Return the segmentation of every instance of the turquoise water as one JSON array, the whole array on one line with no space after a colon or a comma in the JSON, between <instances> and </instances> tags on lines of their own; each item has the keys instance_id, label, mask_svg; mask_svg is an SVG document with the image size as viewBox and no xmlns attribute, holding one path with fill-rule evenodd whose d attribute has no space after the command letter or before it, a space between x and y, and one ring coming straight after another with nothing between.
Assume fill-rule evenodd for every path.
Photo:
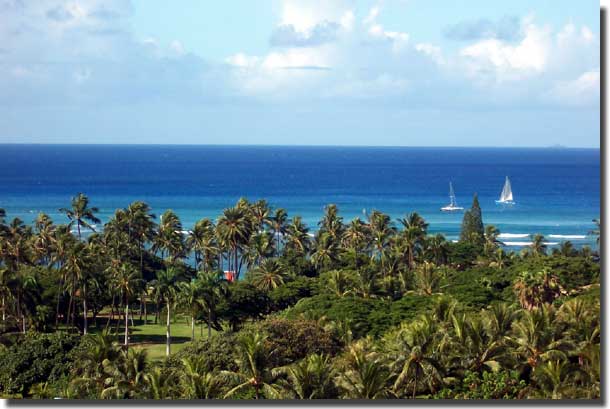
<instances>
[{"instance_id":1,"label":"turquoise water","mask_svg":"<svg viewBox=\"0 0 610 409\"><path fill-rule=\"evenodd\" d=\"M475 192L479 195L485 223L495 224L502 232L504 241L517 247L527 241L530 234L543 233L550 244L569 239L576 245L593 244L593 238L586 235L593 227L591 220L600 216L600 152L596 149L404 148L233 146L175 146L0 145L0 207L6 209L9 217L19 217L30 223L39 211L44 211L59 223L66 219L57 209L69 206L71 196L83 191L101 211L100 216L104 222L116 209L136 200L143 200L150 204L157 216L167 209L176 210L187 230L201 217L216 218L223 209L234 204L242 196L252 200L264 198L274 206L288 209L289 216L301 215L309 226L314 230L326 204L335 202L346 221L377 208L397 219L412 211L420 212L430 224L430 232L443 232L452 240L458 237L462 213L441 213L440 208L448 203L448 182L453 181L459 206L468 207ZM516 205L506 208L496 204L506 175L511 179Z\"/></svg>"}]
</instances>

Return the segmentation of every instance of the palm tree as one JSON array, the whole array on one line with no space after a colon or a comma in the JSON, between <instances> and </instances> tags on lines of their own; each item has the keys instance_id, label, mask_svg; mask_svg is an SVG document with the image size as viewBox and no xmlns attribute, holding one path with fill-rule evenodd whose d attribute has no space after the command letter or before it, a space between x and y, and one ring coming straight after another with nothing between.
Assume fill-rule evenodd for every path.
<instances>
[{"instance_id":1,"label":"palm tree","mask_svg":"<svg viewBox=\"0 0 610 409\"><path fill-rule=\"evenodd\" d=\"M266 227L272 225L271 215L270 217L271 210L267 202L263 199L257 201L250 206L250 212L254 221L253 226L253 231L258 232L265 230Z\"/></svg>"},{"instance_id":2,"label":"palm tree","mask_svg":"<svg viewBox=\"0 0 610 409\"><path fill-rule=\"evenodd\" d=\"M194 252L196 265L200 269L202 261L205 264L206 268L213 268L218 252L218 248L215 239L213 222L209 219L205 218L200 220L196 223L186 241L187 247Z\"/></svg>"},{"instance_id":3,"label":"palm tree","mask_svg":"<svg viewBox=\"0 0 610 409\"><path fill-rule=\"evenodd\" d=\"M155 215L151 213L151 209L149 205L140 201L135 201L128 206L125 212L128 234L131 240L135 242L140 262L140 271L143 275L143 255L146 243L153 241L156 226L154 221Z\"/></svg>"},{"instance_id":4,"label":"palm tree","mask_svg":"<svg viewBox=\"0 0 610 409\"><path fill-rule=\"evenodd\" d=\"M120 292L123 300L125 311L124 346L127 348L129 344L129 300L139 288L142 283L142 280L138 270L130 264L124 262L118 271L118 275L115 277L116 283L116 287Z\"/></svg>"},{"instance_id":5,"label":"palm tree","mask_svg":"<svg viewBox=\"0 0 610 409\"><path fill-rule=\"evenodd\" d=\"M286 225L287 217L287 213L285 209L280 208L276 209L275 213L271 219L271 226L276 237L276 256L279 255L280 250L282 247L282 236L286 233L287 229Z\"/></svg>"},{"instance_id":6,"label":"palm tree","mask_svg":"<svg viewBox=\"0 0 610 409\"><path fill-rule=\"evenodd\" d=\"M261 261L270 256L274 253L273 242L273 235L269 232L261 232L259 233L255 233L251 236L246 250L247 266L249 268L259 265Z\"/></svg>"},{"instance_id":7,"label":"palm tree","mask_svg":"<svg viewBox=\"0 0 610 409\"><path fill-rule=\"evenodd\" d=\"M277 373L269 367L271 352L267 345L267 337L258 331L241 335L238 340L237 347L238 358L236 358L236 362L239 368L237 372L223 371L222 374L238 385L228 391L223 398L228 398L244 388L253 388L255 393L255 398L259 399L262 391L268 397L277 396L278 392L274 384Z\"/></svg>"},{"instance_id":8,"label":"palm tree","mask_svg":"<svg viewBox=\"0 0 610 409\"><path fill-rule=\"evenodd\" d=\"M304 359L286 369L287 381L282 383L282 386L287 393L289 398L304 399L332 399L337 398L338 392L334 382L336 371L332 364L330 357L320 354L311 354Z\"/></svg>"},{"instance_id":9,"label":"palm tree","mask_svg":"<svg viewBox=\"0 0 610 409\"><path fill-rule=\"evenodd\" d=\"M225 248L229 248L231 253L228 257L228 262L229 270L234 271L236 275L236 279L239 279L241 267L238 261L239 255L239 251L245 243L249 240L250 234L249 222L243 209L237 207L225 209L222 216L219 219L216 228L217 235L219 243Z\"/></svg>"},{"instance_id":10,"label":"palm tree","mask_svg":"<svg viewBox=\"0 0 610 409\"><path fill-rule=\"evenodd\" d=\"M414 212L407 217L399 220L400 224L402 224L404 228L401 233L400 242L401 247L404 249L403 252L406 258L408 268L413 269L416 255L421 249L426 233L427 225L421 216Z\"/></svg>"},{"instance_id":11,"label":"palm tree","mask_svg":"<svg viewBox=\"0 0 610 409\"><path fill-rule=\"evenodd\" d=\"M208 370L208 365L204 356L192 357L183 358L181 361L184 369L181 374L182 398L189 399L213 399L222 397L222 392L224 385L221 378L217 372Z\"/></svg>"},{"instance_id":12,"label":"palm tree","mask_svg":"<svg viewBox=\"0 0 610 409\"><path fill-rule=\"evenodd\" d=\"M15 301L16 312L21 321L22 333L26 334L26 317L29 308L31 310L33 305L37 304L36 296L40 290L38 281L32 269L27 267L19 269L16 274L11 277L9 284L9 288L11 289L12 297Z\"/></svg>"},{"instance_id":13,"label":"palm tree","mask_svg":"<svg viewBox=\"0 0 610 409\"><path fill-rule=\"evenodd\" d=\"M261 290L268 291L284 284L287 275L285 267L280 262L278 259L266 259L261 262L261 264L253 270L251 280L253 285Z\"/></svg>"},{"instance_id":14,"label":"palm tree","mask_svg":"<svg viewBox=\"0 0 610 409\"><path fill-rule=\"evenodd\" d=\"M198 282L194 280L187 282L182 282L178 283L178 294L179 302L189 313L191 320L191 341L195 341L195 317L202 307L200 301L200 287Z\"/></svg>"},{"instance_id":15,"label":"palm tree","mask_svg":"<svg viewBox=\"0 0 610 409\"><path fill-rule=\"evenodd\" d=\"M484 247L485 254L489 256L493 254L501 243L498 239L500 232L494 225L486 225L484 235L485 238Z\"/></svg>"},{"instance_id":16,"label":"palm tree","mask_svg":"<svg viewBox=\"0 0 610 409\"><path fill-rule=\"evenodd\" d=\"M33 245L34 246L34 250L37 255L38 260L42 263L48 265L52 262L52 251L55 244L55 227L49 216L43 213L39 213L34 223L35 224L36 234Z\"/></svg>"},{"instance_id":17,"label":"palm tree","mask_svg":"<svg viewBox=\"0 0 610 409\"><path fill-rule=\"evenodd\" d=\"M421 319L401 328L392 339L390 348L395 351L392 357L392 367L397 373L393 387L394 391L400 396L406 392L403 388L411 384L412 390L411 395L414 400L421 382L426 382L430 390L434 391L437 385L442 384L442 369L435 352L437 328L435 320L428 316L423 316Z\"/></svg>"},{"instance_id":18,"label":"palm tree","mask_svg":"<svg viewBox=\"0 0 610 409\"><path fill-rule=\"evenodd\" d=\"M342 297L352 292L351 287L351 281L350 276L343 268L338 270L333 270L327 274L329 275L327 282L327 286L333 293L339 297Z\"/></svg>"},{"instance_id":19,"label":"palm tree","mask_svg":"<svg viewBox=\"0 0 610 409\"><path fill-rule=\"evenodd\" d=\"M559 321L558 322L556 311L552 305L542 305L542 307L531 310L524 310L522 318L513 324L513 336L510 341L514 343L514 355L527 365L534 369L541 363L551 360L562 360L567 358L567 352L571 350L573 346L571 342L563 337L563 331Z\"/></svg>"},{"instance_id":20,"label":"palm tree","mask_svg":"<svg viewBox=\"0 0 610 409\"><path fill-rule=\"evenodd\" d=\"M89 269L89 258L87 252L88 248L84 242L77 242L67 251L65 262L62 268L63 274L70 298L68 306L68 311L66 317L66 324L74 323L74 318L76 310L76 305L74 301L76 292L82 283L86 283L87 270ZM83 306L85 312L87 310L86 297L83 297ZM84 327L84 335L87 332L86 327ZM85 324L86 322L86 313L85 315Z\"/></svg>"},{"instance_id":21,"label":"palm tree","mask_svg":"<svg viewBox=\"0 0 610 409\"><path fill-rule=\"evenodd\" d=\"M440 283L441 277L438 272L438 268L432 263L426 261L418 267L415 271L415 282L416 286L421 294L426 295L431 295L439 290Z\"/></svg>"},{"instance_id":22,"label":"palm tree","mask_svg":"<svg viewBox=\"0 0 610 409\"><path fill-rule=\"evenodd\" d=\"M326 206L322 220L318 224L320 228L317 235L328 234L330 240L334 242L338 241L341 237L343 233L344 228L343 223L343 218L338 215L338 209L335 204L331 204Z\"/></svg>"},{"instance_id":23,"label":"palm tree","mask_svg":"<svg viewBox=\"0 0 610 409\"><path fill-rule=\"evenodd\" d=\"M173 267L166 268L168 269L158 271L155 280L151 283L160 296L165 302L167 310L166 327L166 356L170 356L171 342L171 308L176 299L178 282L180 277L177 270Z\"/></svg>"},{"instance_id":24,"label":"palm tree","mask_svg":"<svg viewBox=\"0 0 610 409\"><path fill-rule=\"evenodd\" d=\"M366 353L360 345L352 345L349 349L348 362L347 367L339 374L338 383L344 397L350 399L383 399L391 396L389 387L391 375L381 356L374 353Z\"/></svg>"},{"instance_id":25,"label":"palm tree","mask_svg":"<svg viewBox=\"0 0 610 409\"><path fill-rule=\"evenodd\" d=\"M546 268L542 270L534 273L526 271L520 274L513 287L516 294L522 307L526 309L530 310L544 304L548 304L552 302L563 292L558 277L550 273Z\"/></svg>"},{"instance_id":26,"label":"palm tree","mask_svg":"<svg viewBox=\"0 0 610 409\"><path fill-rule=\"evenodd\" d=\"M370 215L369 219L370 231L372 241L372 245L375 251L373 256L378 258L381 263L381 268L385 276L386 274L384 267L386 256L386 252L390 244L390 240L395 232L395 229L392 225L390 217L378 211L374 210Z\"/></svg>"},{"instance_id":27,"label":"palm tree","mask_svg":"<svg viewBox=\"0 0 610 409\"><path fill-rule=\"evenodd\" d=\"M121 351L119 358L113 361L106 360L102 364L104 372L106 377L105 386L100 395L100 398L131 399L141 397L146 389L148 366L146 355L146 350L137 348L130 349Z\"/></svg>"},{"instance_id":28,"label":"palm tree","mask_svg":"<svg viewBox=\"0 0 610 409\"><path fill-rule=\"evenodd\" d=\"M313 264L319 269L325 268L337 261L338 255L338 248L336 242L329 233L321 233L316 238L315 250L311 257Z\"/></svg>"},{"instance_id":29,"label":"palm tree","mask_svg":"<svg viewBox=\"0 0 610 409\"><path fill-rule=\"evenodd\" d=\"M215 320L216 312L215 308L226 294L228 282L224 278L222 272L210 271L200 271L197 276L197 280L201 305L207 317L208 335L210 339L213 322Z\"/></svg>"},{"instance_id":30,"label":"palm tree","mask_svg":"<svg viewBox=\"0 0 610 409\"><path fill-rule=\"evenodd\" d=\"M170 257L171 262L175 262L179 258L184 256L185 249L184 238L182 232L182 225L177 215L172 210L167 210L161 217L158 232L153 249L155 251L160 250L162 259L166 256Z\"/></svg>"},{"instance_id":31,"label":"palm tree","mask_svg":"<svg viewBox=\"0 0 610 409\"><path fill-rule=\"evenodd\" d=\"M534 255L539 256L545 255L547 247L544 240L545 240L544 236L540 234L536 234L532 236L531 251L532 251Z\"/></svg>"},{"instance_id":32,"label":"palm tree","mask_svg":"<svg viewBox=\"0 0 610 409\"><path fill-rule=\"evenodd\" d=\"M436 265L441 265L446 263L448 258L449 252L446 239L442 234L438 234L431 237L427 240L426 244L430 252L433 256L433 259Z\"/></svg>"},{"instance_id":33,"label":"palm tree","mask_svg":"<svg viewBox=\"0 0 610 409\"><path fill-rule=\"evenodd\" d=\"M596 244L599 248L601 232L601 224L600 219L594 219L592 220L595 225L595 229L589 231L589 234L595 236L596 238Z\"/></svg>"},{"instance_id":34,"label":"palm tree","mask_svg":"<svg viewBox=\"0 0 610 409\"><path fill-rule=\"evenodd\" d=\"M310 249L311 244L311 240L308 227L303 223L300 216L295 216L286 228L285 245L285 249L293 251L298 255L303 256L307 255Z\"/></svg>"},{"instance_id":35,"label":"palm tree","mask_svg":"<svg viewBox=\"0 0 610 409\"><path fill-rule=\"evenodd\" d=\"M71 228L76 222L79 240L81 237L81 226L89 229L95 232L94 227L89 223L100 223L101 221L94 214L99 212L99 209L95 207L89 207L89 199L84 193L79 193L74 197L72 198L71 209L65 208L58 209L60 212L65 213L70 221L68 225Z\"/></svg>"}]
</instances>

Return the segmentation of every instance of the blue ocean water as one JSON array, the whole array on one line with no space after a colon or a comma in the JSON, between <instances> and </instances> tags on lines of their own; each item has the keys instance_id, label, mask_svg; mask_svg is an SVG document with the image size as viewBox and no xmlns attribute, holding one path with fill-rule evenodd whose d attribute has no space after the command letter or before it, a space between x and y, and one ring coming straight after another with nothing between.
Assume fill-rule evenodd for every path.
<instances>
[{"instance_id":1,"label":"blue ocean water","mask_svg":"<svg viewBox=\"0 0 610 409\"><path fill-rule=\"evenodd\" d=\"M472 148L331 147L225 146L0 145L0 207L5 209L10 217L19 217L30 223L41 210L58 222L65 222L65 217L57 209L69 206L71 197L82 191L90 197L91 205L99 207L101 220L106 221L115 210L135 200L143 200L150 204L157 215L172 208L181 218L186 229L203 217L216 218L224 208L232 205L242 196L252 200L264 198L274 206L288 209L289 216L300 215L310 227L315 228L326 204L335 202L346 221L363 214L363 210L379 209L397 219L412 211L420 212L430 224L430 232L443 232L452 240L458 236L462 213L443 213L438 209L448 203L448 183L452 180L459 206L470 207L473 193L478 192L485 223L495 224L502 232L505 242L516 244L529 240L526 235L542 232L552 244L569 238L575 245L593 244L593 238L584 236L594 227L591 220L600 216L600 151L596 149L542 148L538 149ZM506 208L496 204L506 175L511 179L516 205Z\"/></svg>"}]
</instances>

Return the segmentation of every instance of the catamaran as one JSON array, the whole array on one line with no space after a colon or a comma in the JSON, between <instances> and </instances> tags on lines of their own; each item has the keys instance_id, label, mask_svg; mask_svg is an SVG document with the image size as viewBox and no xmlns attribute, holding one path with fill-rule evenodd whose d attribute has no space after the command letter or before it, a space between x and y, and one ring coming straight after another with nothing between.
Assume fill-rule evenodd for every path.
<instances>
[{"instance_id":1,"label":"catamaran","mask_svg":"<svg viewBox=\"0 0 610 409\"><path fill-rule=\"evenodd\" d=\"M450 212L463 210L465 208L457 206L457 204L453 187L451 182L449 183L450 191L449 189L450 204L446 206L441 208L441 211Z\"/></svg>"},{"instance_id":2,"label":"catamaran","mask_svg":"<svg viewBox=\"0 0 610 409\"><path fill-rule=\"evenodd\" d=\"M506 204L511 205L515 203L513 199L513 195L510 181L507 175L506 178L504 186L499 200L496 200L496 203L501 204Z\"/></svg>"}]
</instances>

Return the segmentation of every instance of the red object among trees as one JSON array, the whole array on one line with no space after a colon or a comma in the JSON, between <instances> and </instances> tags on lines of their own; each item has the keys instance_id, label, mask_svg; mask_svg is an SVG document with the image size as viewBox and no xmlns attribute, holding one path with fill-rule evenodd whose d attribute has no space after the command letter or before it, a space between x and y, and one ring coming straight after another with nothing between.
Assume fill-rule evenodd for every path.
<instances>
[{"instance_id":1,"label":"red object among trees","mask_svg":"<svg viewBox=\"0 0 610 409\"><path fill-rule=\"evenodd\" d=\"M232 282L235 280L236 274L234 271L224 271L225 278L228 282Z\"/></svg>"}]
</instances>

